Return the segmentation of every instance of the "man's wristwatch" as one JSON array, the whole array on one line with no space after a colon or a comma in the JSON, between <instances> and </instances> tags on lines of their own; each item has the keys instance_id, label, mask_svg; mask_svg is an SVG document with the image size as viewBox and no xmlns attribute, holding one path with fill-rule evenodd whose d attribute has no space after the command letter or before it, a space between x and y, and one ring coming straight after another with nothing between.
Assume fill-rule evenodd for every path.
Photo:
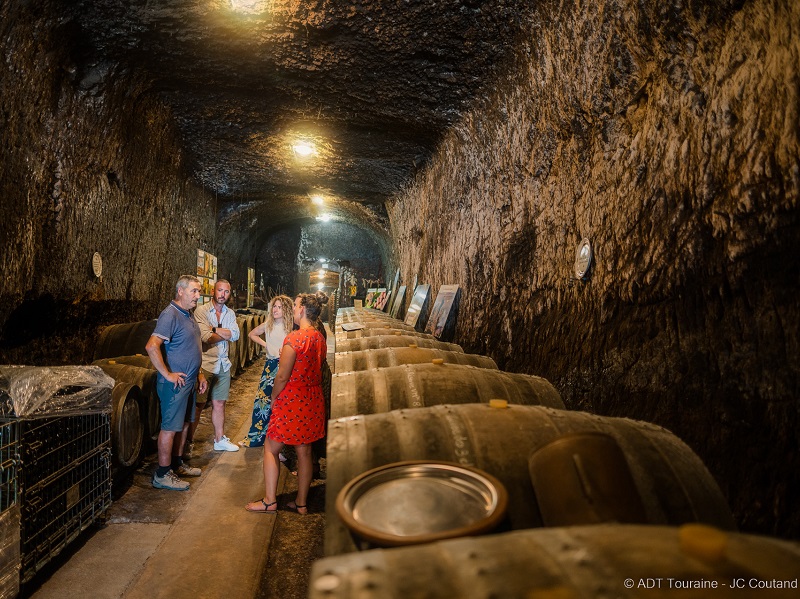
<instances>
[{"instance_id":1,"label":"man's wristwatch","mask_svg":"<svg viewBox=\"0 0 800 599\"><path fill-rule=\"evenodd\" d=\"M211 327L212 333L216 333L216 329L217 331L216 327L212 327L212 329Z\"/></svg>"}]
</instances>

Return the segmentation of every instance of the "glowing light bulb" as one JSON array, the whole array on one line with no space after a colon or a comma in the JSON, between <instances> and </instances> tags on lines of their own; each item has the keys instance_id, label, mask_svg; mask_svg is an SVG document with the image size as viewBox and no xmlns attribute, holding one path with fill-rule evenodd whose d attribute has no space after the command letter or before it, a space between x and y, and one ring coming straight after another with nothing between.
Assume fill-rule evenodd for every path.
<instances>
[{"instance_id":1,"label":"glowing light bulb","mask_svg":"<svg viewBox=\"0 0 800 599\"><path fill-rule=\"evenodd\" d=\"M323 214L321 215L316 217L316 220L324 222L329 222L332 218L330 214Z\"/></svg>"},{"instance_id":2,"label":"glowing light bulb","mask_svg":"<svg viewBox=\"0 0 800 599\"><path fill-rule=\"evenodd\" d=\"M320 290L322 290L324 287L324 283L321 282L317 284L317 288Z\"/></svg>"},{"instance_id":3,"label":"glowing light bulb","mask_svg":"<svg viewBox=\"0 0 800 599\"><path fill-rule=\"evenodd\" d=\"M324 276L325 272L325 270L324 269L320 269L318 272L318 273L320 276Z\"/></svg>"},{"instance_id":4,"label":"glowing light bulb","mask_svg":"<svg viewBox=\"0 0 800 599\"><path fill-rule=\"evenodd\" d=\"M315 151L314 145L308 142L302 141L293 145L292 148L295 154L300 157L307 157L313 154Z\"/></svg>"},{"instance_id":5,"label":"glowing light bulb","mask_svg":"<svg viewBox=\"0 0 800 599\"><path fill-rule=\"evenodd\" d=\"M313 195L315 196L311 196L311 201L316 205L322 205L324 202L324 198L320 195Z\"/></svg>"}]
</instances>

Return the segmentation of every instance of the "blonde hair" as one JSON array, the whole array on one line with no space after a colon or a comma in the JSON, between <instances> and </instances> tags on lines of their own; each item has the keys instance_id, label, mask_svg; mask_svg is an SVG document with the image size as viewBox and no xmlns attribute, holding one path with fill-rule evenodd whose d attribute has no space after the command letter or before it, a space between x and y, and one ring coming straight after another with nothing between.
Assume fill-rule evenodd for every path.
<instances>
[{"instance_id":1,"label":"blonde hair","mask_svg":"<svg viewBox=\"0 0 800 599\"><path fill-rule=\"evenodd\" d=\"M267 315L265 323L267 333L271 333L275 323L273 315L273 308L276 302L280 301L283 309L283 321L284 329L287 334L291 332L293 327L293 300L285 295L279 295L272 298L269 303L267 311Z\"/></svg>"}]
</instances>

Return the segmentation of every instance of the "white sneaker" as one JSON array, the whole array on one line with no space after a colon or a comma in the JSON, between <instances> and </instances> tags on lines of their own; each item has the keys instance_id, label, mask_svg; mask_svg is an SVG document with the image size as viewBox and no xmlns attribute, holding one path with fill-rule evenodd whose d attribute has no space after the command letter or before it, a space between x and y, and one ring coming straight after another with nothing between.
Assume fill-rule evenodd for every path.
<instances>
[{"instance_id":1,"label":"white sneaker","mask_svg":"<svg viewBox=\"0 0 800 599\"><path fill-rule=\"evenodd\" d=\"M225 451L234 452L239 451L239 446L232 443L228 437L223 435L219 441L215 441L213 446L215 451Z\"/></svg>"}]
</instances>

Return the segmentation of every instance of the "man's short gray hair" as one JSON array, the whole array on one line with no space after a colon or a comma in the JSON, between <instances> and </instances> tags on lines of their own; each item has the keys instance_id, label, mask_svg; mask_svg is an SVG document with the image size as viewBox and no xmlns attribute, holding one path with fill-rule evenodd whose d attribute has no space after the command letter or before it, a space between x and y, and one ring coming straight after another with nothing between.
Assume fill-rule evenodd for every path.
<instances>
[{"instance_id":1,"label":"man's short gray hair","mask_svg":"<svg viewBox=\"0 0 800 599\"><path fill-rule=\"evenodd\" d=\"M196 276L190 275L182 275L178 280L176 284L176 298L181 289L186 289L190 283L194 282L200 284L199 280Z\"/></svg>"}]
</instances>

